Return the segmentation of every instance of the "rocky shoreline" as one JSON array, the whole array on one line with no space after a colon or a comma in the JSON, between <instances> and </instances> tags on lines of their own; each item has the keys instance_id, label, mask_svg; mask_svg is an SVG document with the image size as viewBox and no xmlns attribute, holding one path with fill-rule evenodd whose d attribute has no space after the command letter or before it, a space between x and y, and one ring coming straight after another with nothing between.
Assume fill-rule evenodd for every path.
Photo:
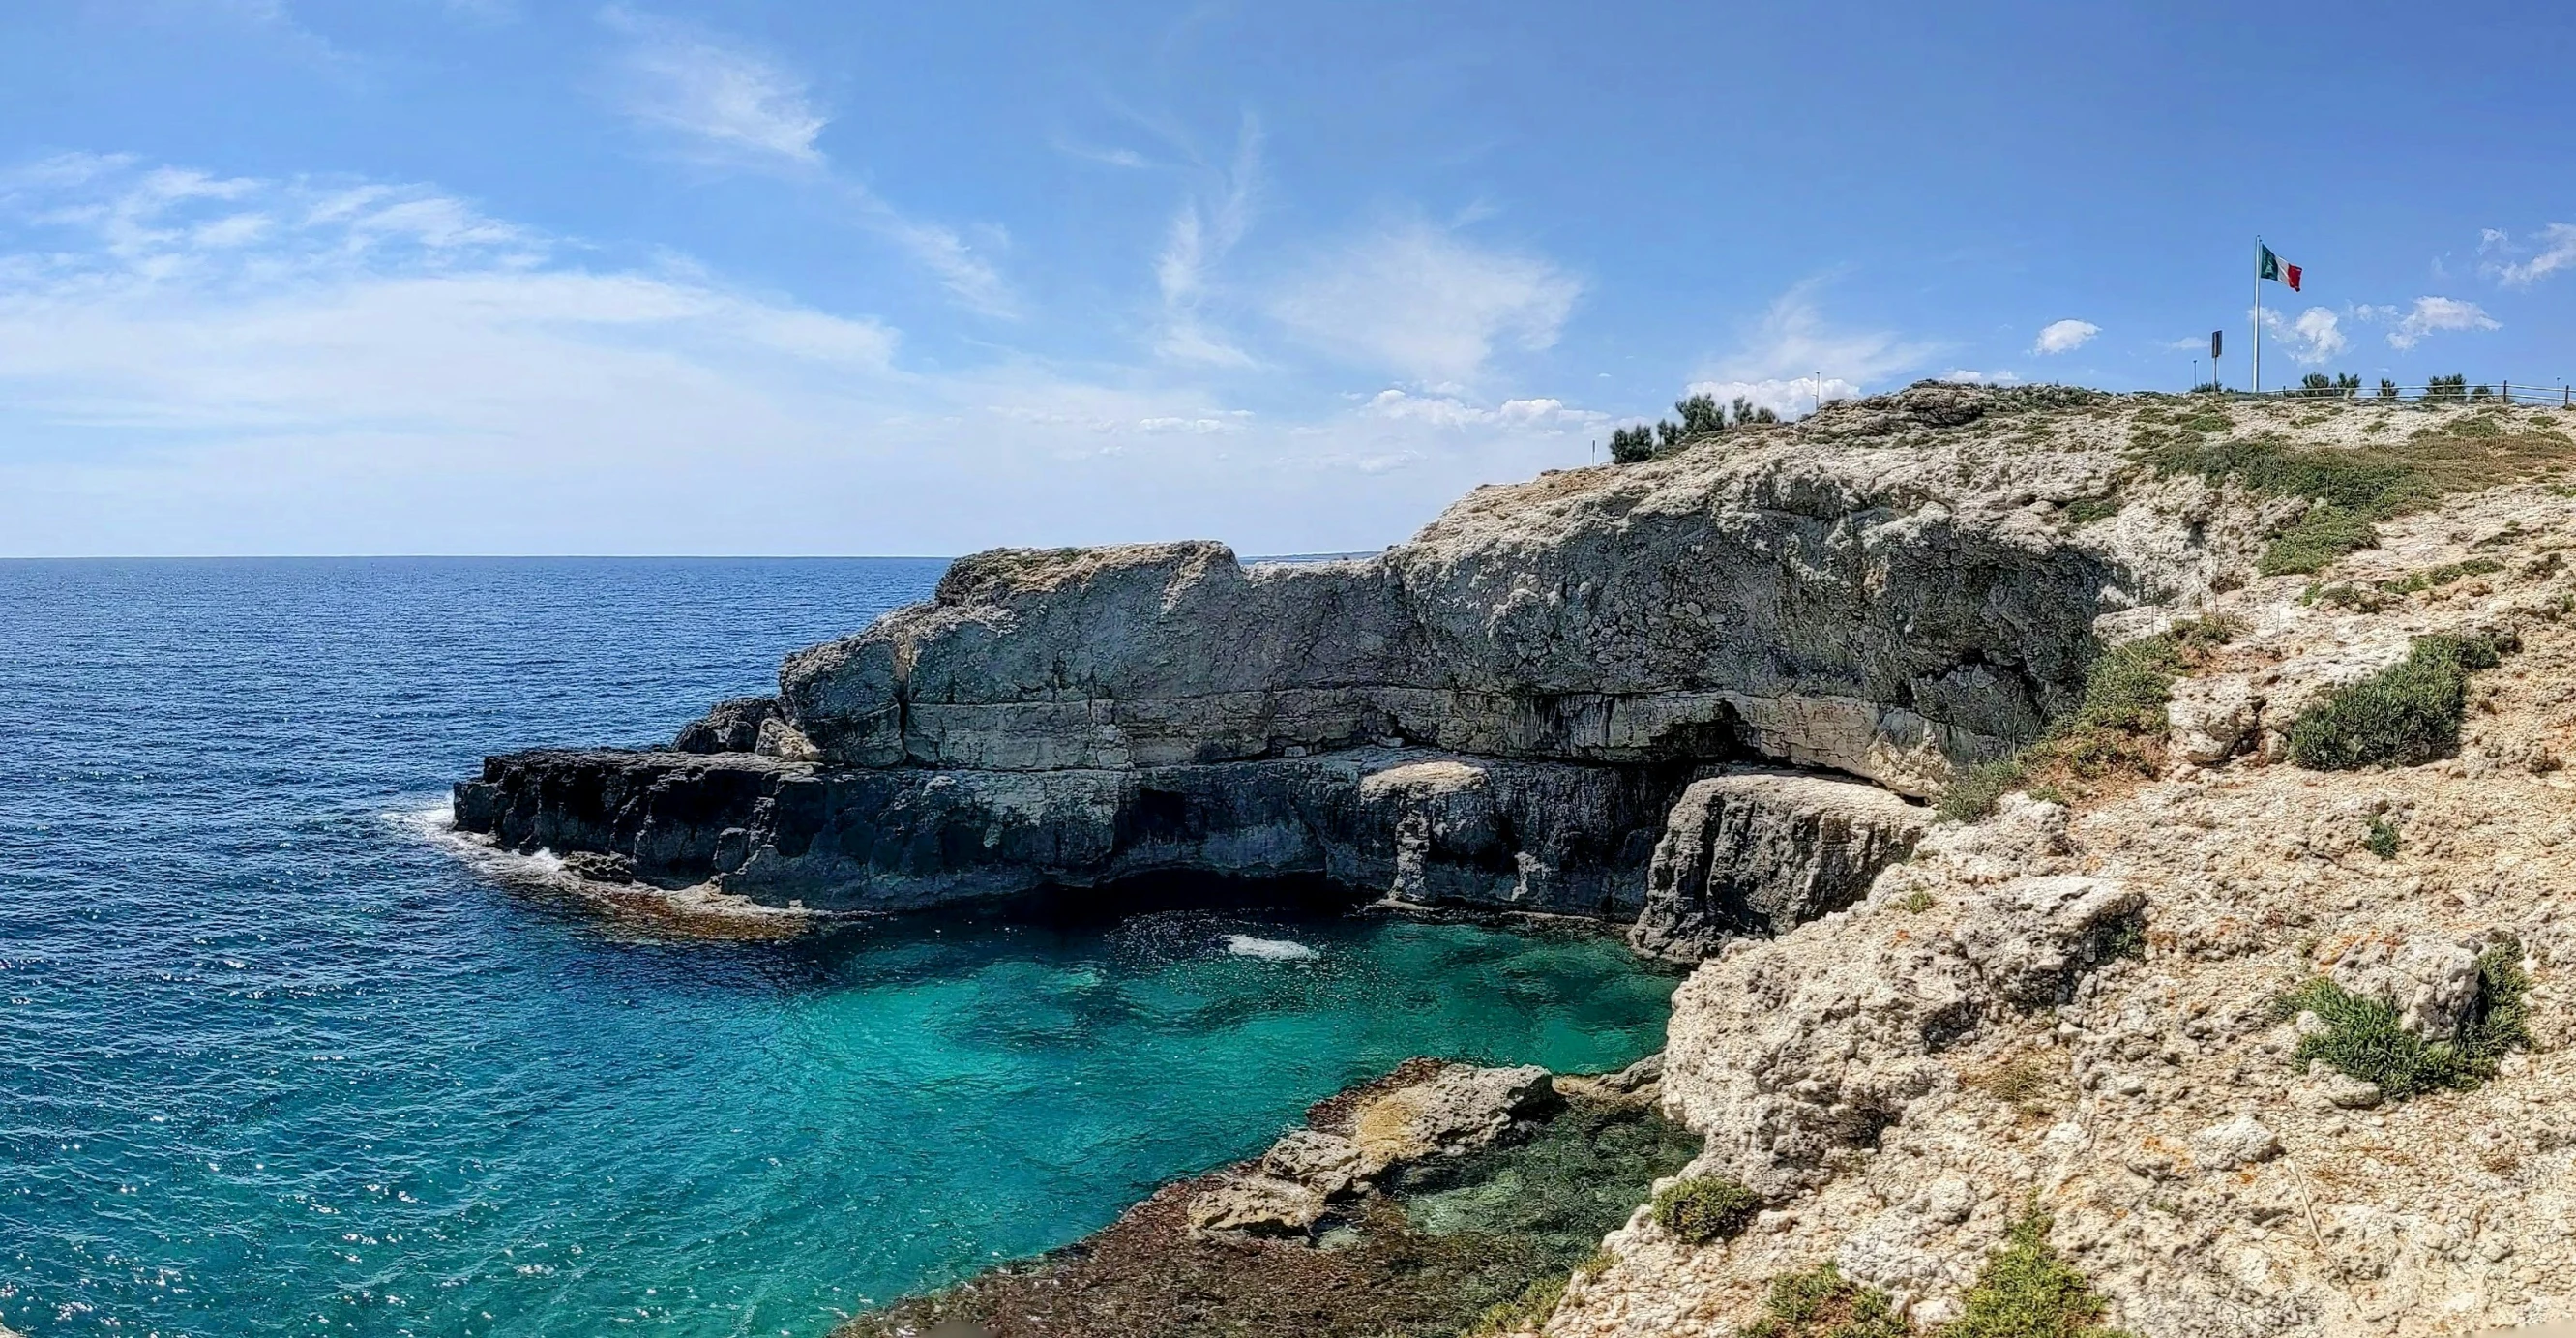
<instances>
[{"instance_id":1,"label":"rocky shoreline","mask_svg":"<svg viewBox=\"0 0 2576 1338\"><path fill-rule=\"evenodd\" d=\"M458 827L511 850L552 849L593 877L819 910L957 913L1034 896L1100 914L1193 880L1300 879L1374 906L1584 918L1686 965L1655 1109L1699 1142L1682 1175L1706 1210L1648 1211L1635 1187L1596 1256L1546 1257L1555 1289L1512 1296L1411 1224L1415 1207L1327 1111L1275 1156L1166 1189L1083 1247L864 1319L870 1338L953 1313L1019 1334L1446 1331L1624 1338L1848 1332L1966 1338L2116 1325L2146 1337L2438 1333L2576 1314L2576 1140L2564 1118L2576 807L2559 760L2576 752L2565 681L2576 669L2574 418L2499 405L2153 396L1929 385L1691 444L1661 458L1477 490L1410 541L1374 558L1248 568L1214 543L983 553L957 562L932 599L785 661L777 696L724 702L660 751L547 750L496 757L455 792ZM1409 1268L1487 1307L1356 1315ZM1514 1115L1464 1163L1544 1146L1562 1123ZM2058 1311L2014 1321L2013 1279L2043 1279Z\"/></svg>"},{"instance_id":2,"label":"rocky shoreline","mask_svg":"<svg viewBox=\"0 0 2576 1338\"><path fill-rule=\"evenodd\" d=\"M1596 1251L1602 1233L1628 1220L1636 1199L1691 1158L1697 1140L1656 1113L1658 1057L1611 1075L1559 1077L1539 1068L1481 1068L1421 1057L1322 1102L1261 1156L1165 1187L1083 1242L848 1321L835 1338L912 1338L951 1331L1003 1338L1106 1338L1291 1333L1318 1338L1446 1338L1517 1310L1534 1287L1548 1293Z\"/></svg>"}]
</instances>

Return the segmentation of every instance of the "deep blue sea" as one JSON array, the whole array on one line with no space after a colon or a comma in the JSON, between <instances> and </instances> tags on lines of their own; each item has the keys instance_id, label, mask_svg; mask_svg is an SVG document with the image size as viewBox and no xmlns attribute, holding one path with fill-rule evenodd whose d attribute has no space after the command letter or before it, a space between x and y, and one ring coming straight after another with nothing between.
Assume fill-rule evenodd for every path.
<instances>
[{"instance_id":1,"label":"deep blue sea","mask_svg":"<svg viewBox=\"0 0 2576 1338\"><path fill-rule=\"evenodd\" d=\"M1659 1046L1670 985L1606 941L1546 941L1463 927L1251 916L1163 915L1080 929L880 925L785 943L676 942L492 878L435 837L444 789L488 752L541 744L658 742L714 698L768 689L778 656L928 593L941 564L899 560L321 560L0 562L0 1323L33 1338L105 1334L822 1334L852 1309L1077 1238L1164 1180L1257 1150L1312 1101L1417 1052L1576 1069L1615 1066Z\"/></svg>"}]
</instances>

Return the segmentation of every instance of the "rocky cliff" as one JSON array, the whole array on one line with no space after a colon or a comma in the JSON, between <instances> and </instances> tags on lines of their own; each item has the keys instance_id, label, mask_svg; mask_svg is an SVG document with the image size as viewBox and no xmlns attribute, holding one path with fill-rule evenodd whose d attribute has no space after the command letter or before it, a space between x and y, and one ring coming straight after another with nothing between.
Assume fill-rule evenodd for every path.
<instances>
[{"instance_id":1,"label":"rocky cliff","mask_svg":"<svg viewBox=\"0 0 2576 1338\"><path fill-rule=\"evenodd\" d=\"M2038 396L1941 386L1840 406L1800 424L1742 430L1654 463L1551 473L1526 484L1479 489L1407 543L1365 560L1246 566L1214 542L979 554L956 562L929 601L785 661L777 698L724 702L663 752L556 751L498 757L456 791L458 825L516 847L598 852L652 883L707 882L762 902L830 909L906 908L1183 872L1326 879L1359 895L1649 920L1640 945L1684 957L1848 902L1917 829L1891 796L1929 796L1961 765L2010 752L2076 700L2103 615L2195 597L2259 543L2259 517L2196 479L2136 486L2141 502L2107 524L2070 523L2135 468L2115 417L2088 417ZM1685 788L1723 768L1769 764L1832 774L1869 793L1782 782L1712 811L1726 867L1712 879L1708 844L1667 829ZM1649 878L1660 846L1692 867Z\"/></svg>"},{"instance_id":2,"label":"rocky cliff","mask_svg":"<svg viewBox=\"0 0 2576 1338\"><path fill-rule=\"evenodd\" d=\"M1702 1149L1562 1284L1492 1310L1476 1331L1580 1338L2133 1332L2148 1337L2445 1333L2576 1315L2576 1064L2571 1066L2576 717L2574 418L2507 407L1921 388L1711 440L1655 461L1478 490L1408 543L1365 561L1246 568L1215 544L982 555L959 562L932 600L786 662L778 698L725 703L666 752L538 752L495 758L457 793L458 824L512 846L584 851L619 874L841 907L915 906L1053 887L1111 900L1137 876L1176 872L1322 877L1364 896L1564 911L1628 920L1640 949L1703 961L1678 993L1657 1099ZM1318 1266L1288 1219L1331 1195L1266 1163L1162 1194L1120 1229L1140 1242L1269 1225L1284 1277ZM1087 1333L1024 1310L1018 1333Z\"/></svg>"}]
</instances>

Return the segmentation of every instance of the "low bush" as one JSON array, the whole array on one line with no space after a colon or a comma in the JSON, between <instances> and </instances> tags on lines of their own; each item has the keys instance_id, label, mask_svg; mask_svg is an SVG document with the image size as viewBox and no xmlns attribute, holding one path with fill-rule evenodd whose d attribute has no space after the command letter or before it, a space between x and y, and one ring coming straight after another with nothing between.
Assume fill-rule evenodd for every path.
<instances>
[{"instance_id":1,"label":"low bush","mask_svg":"<svg viewBox=\"0 0 2576 1338\"><path fill-rule=\"evenodd\" d=\"M1742 1331L1742 1338L1902 1338L1913 1331L1905 1319L1896 1313L1890 1297L1881 1291L1860 1286L1841 1276L1835 1264L1829 1261L1807 1270L1777 1278L1772 1284L1764 1315Z\"/></svg>"},{"instance_id":2,"label":"low bush","mask_svg":"<svg viewBox=\"0 0 2576 1338\"><path fill-rule=\"evenodd\" d=\"M2006 758L1972 765L1959 771L1943 790L1935 807L1938 819L1971 823L1991 812L2002 796L2020 787L2025 775L2017 758Z\"/></svg>"},{"instance_id":3,"label":"low bush","mask_svg":"<svg viewBox=\"0 0 2576 1338\"><path fill-rule=\"evenodd\" d=\"M2353 993L2321 975L2278 999L2275 1010L2284 1017L2313 1012L2325 1028L2304 1038L2293 1053L2293 1064L2302 1068L2317 1059L2350 1076L2371 1082L2395 1100L2446 1088L2468 1090L2493 1076L2507 1051L2529 1046L2527 991L2530 983L2520 968L2521 945L2509 939L2490 948L2478 958L2480 988L2470 1016L2453 1042L2429 1042L2402 1027L2398 1010L2388 1003Z\"/></svg>"},{"instance_id":4,"label":"low bush","mask_svg":"<svg viewBox=\"0 0 2576 1338\"><path fill-rule=\"evenodd\" d=\"M2081 1274L2065 1262L2047 1241L2051 1219L2035 1209L2010 1226L2004 1246L1988 1259L1974 1287L1966 1294L1962 1315L1939 1331L1940 1338L2113 1338L2118 1332L2098 1326L2106 1304Z\"/></svg>"},{"instance_id":5,"label":"low bush","mask_svg":"<svg viewBox=\"0 0 2576 1338\"><path fill-rule=\"evenodd\" d=\"M2359 515L2327 502L2313 506L2275 538L2258 560L2257 571L2264 576L2314 574L2339 557L2361 549L2378 547L2379 538L2375 526Z\"/></svg>"},{"instance_id":6,"label":"low bush","mask_svg":"<svg viewBox=\"0 0 2576 1338\"><path fill-rule=\"evenodd\" d=\"M1685 1178L1657 1193L1652 1200L1652 1220L1675 1236L1692 1244L1702 1245L1741 1234L1760 1210L1762 1201L1752 1190L1727 1177L1708 1176Z\"/></svg>"},{"instance_id":7,"label":"low bush","mask_svg":"<svg viewBox=\"0 0 2576 1338\"><path fill-rule=\"evenodd\" d=\"M2313 770L2352 770L2374 765L2416 766L2455 753L2465 709L2468 673L2498 664L2498 648L2484 639L2429 635L2416 638L2407 659L2367 680L2333 691L2293 720L2288 735L2291 760Z\"/></svg>"},{"instance_id":8,"label":"low bush","mask_svg":"<svg viewBox=\"0 0 2576 1338\"><path fill-rule=\"evenodd\" d=\"M2035 797L2066 803L2070 792L2082 793L2082 783L2117 775L2152 775L2159 771L2168 724L2166 710L2173 681L2242 630L2237 623L2212 617L2182 622L2158 635L2129 641L2100 654L2088 670L2084 695L2078 707L2052 723L2039 739L2009 758L1968 767L1959 772L1935 805L1938 818L1970 822L1989 813L2004 794L2024 788Z\"/></svg>"},{"instance_id":9,"label":"low bush","mask_svg":"<svg viewBox=\"0 0 2576 1338\"><path fill-rule=\"evenodd\" d=\"M2407 443L2338 448L2300 448L2270 436L2214 441L2162 428L2141 429L2132 439L2157 472L2232 480L2253 493L2303 497L2319 502L2280 535L2258 565L2265 575L2312 573L2344 553L2377 544L2373 522L2417 511L2455 493L2475 491L2541 472L2576 456L2576 443L2552 432L2484 432L2455 423L2423 430Z\"/></svg>"},{"instance_id":10,"label":"low bush","mask_svg":"<svg viewBox=\"0 0 2576 1338\"><path fill-rule=\"evenodd\" d=\"M2369 824L2364 846L2381 860L2393 859L2400 848L2400 833L2395 825L2384 817L2374 817Z\"/></svg>"},{"instance_id":11,"label":"low bush","mask_svg":"<svg viewBox=\"0 0 2576 1338\"><path fill-rule=\"evenodd\" d=\"M2080 498L2068 504L2065 514L2071 525L2084 526L2115 516L2120 513L2124 506L2123 502L2115 496L2094 498Z\"/></svg>"}]
</instances>

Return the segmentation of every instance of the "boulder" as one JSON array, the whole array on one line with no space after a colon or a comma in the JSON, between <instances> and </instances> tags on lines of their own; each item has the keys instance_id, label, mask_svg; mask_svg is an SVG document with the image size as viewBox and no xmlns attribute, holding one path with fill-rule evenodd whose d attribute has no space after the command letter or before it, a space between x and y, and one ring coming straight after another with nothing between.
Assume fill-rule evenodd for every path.
<instances>
[{"instance_id":1,"label":"boulder","mask_svg":"<svg viewBox=\"0 0 2576 1338\"><path fill-rule=\"evenodd\" d=\"M2259 722L2262 699L2245 675L2219 675L2210 677L2181 679L2173 683L2167 709L2170 748L2183 760L2200 765L2214 764L2232 755L2254 738Z\"/></svg>"},{"instance_id":2,"label":"boulder","mask_svg":"<svg viewBox=\"0 0 2576 1338\"><path fill-rule=\"evenodd\" d=\"M1265 1175L1308 1185L1328 1198L1342 1194L1359 1178L1364 1157L1358 1144L1349 1138L1309 1128L1298 1128L1283 1136L1264 1154L1259 1167Z\"/></svg>"},{"instance_id":3,"label":"boulder","mask_svg":"<svg viewBox=\"0 0 2576 1338\"><path fill-rule=\"evenodd\" d=\"M2282 1148L2277 1136L2270 1128L2249 1114L2240 1114L2227 1121L2199 1130L2190 1140L2193 1157L2204 1168L2214 1170L2233 1170L2270 1160L2282 1154Z\"/></svg>"},{"instance_id":4,"label":"boulder","mask_svg":"<svg viewBox=\"0 0 2576 1338\"><path fill-rule=\"evenodd\" d=\"M1325 1211L1325 1196L1308 1185L1263 1175L1231 1175L1194 1197L1187 1207L1187 1218L1192 1235L1234 1235L1252 1237L1297 1237L1306 1235Z\"/></svg>"},{"instance_id":5,"label":"boulder","mask_svg":"<svg viewBox=\"0 0 2576 1338\"><path fill-rule=\"evenodd\" d=\"M1361 1177L1372 1179L1392 1168L1432 1158L1456 1157L1484 1149L1532 1128L1559 1104L1550 1072L1539 1066L1484 1068L1460 1065L1447 1068L1429 1081L1388 1092L1357 1109L1353 1126Z\"/></svg>"},{"instance_id":6,"label":"boulder","mask_svg":"<svg viewBox=\"0 0 2576 1338\"><path fill-rule=\"evenodd\" d=\"M683 727L672 742L674 751L698 754L753 751L759 744L765 724L781 718L781 705L776 697L755 696L728 699L718 702L705 715Z\"/></svg>"},{"instance_id":7,"label":"boulder","mask_svg":"<svg viewBox=\"0 0 2576 1338\"><path fill-rule=\"evenodd\" d=\"M2387 1004L2398 1011L2401 1026L2426 1041L2442 1042L2454 1039L2477 1003L2481 985L2476 948L2428 936L2414 936L2396 940L2376 936L2341 945L2327 972L2329 978L2349 992Z\"/></svg>"},{"instance_id":8,"label":"boulder","mask_svg":"<svg viewBox=\"0 0 2576 1338\"><path fill-rule=\"evenodd\" d=\"M2080 974L2132 946L2140 929L2136 918L2147 902L2143 894L2121 884L2078 875L2065 874L2016 878L1972 900L1953 933L1967 960L2001 998L2021 1007L2042 1007L2067 1001Z\"/></svg>"},{"instance_id":9,"label":"boulder","mask_svg":"<svg viewBox=\"0 0 2576 1338\"><path fill-rule=\"evenodd\" d=\"M1930 812L1876 786L1772 769L1731 769L1693 782L1670 810L1648 874L1644 902L1628 941L1641 952L1691 962L1709 955L1731 937L1775 934L1857 901L1883 867L1906 856L1930 822Z\"/></svg>"}]
</instances>

